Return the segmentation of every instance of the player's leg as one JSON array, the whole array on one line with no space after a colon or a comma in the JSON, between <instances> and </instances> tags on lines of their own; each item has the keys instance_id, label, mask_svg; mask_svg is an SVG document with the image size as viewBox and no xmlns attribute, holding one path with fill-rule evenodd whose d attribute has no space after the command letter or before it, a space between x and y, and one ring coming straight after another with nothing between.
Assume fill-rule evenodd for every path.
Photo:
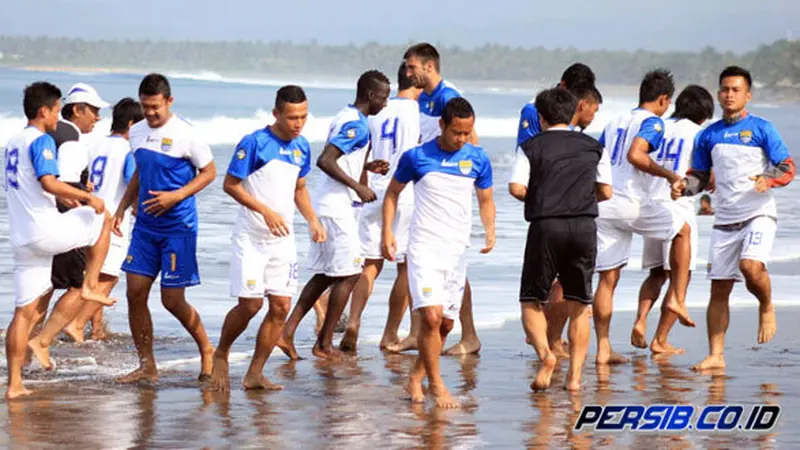
<instances>
[{"instance_id":1,"label":"player's leg","mask_svg":"<svg viewBox=\"0 0 800 450\"><path fill-rule=\"evenodd\" d=\"M406 311L409 305L409 296L407 266L405 262L398 262L397 266L397 274L389 298L389 309L383 334L380 344L380 350L392 351L388 348L396 346L401 342L398 335L398 331Z\"/></svg>"},{"instance_id":2,"label":"player's leg","mask_svg":"<svg viewBox=\"0 0 800 450\"><path fill-rule=\"evenodd\" d=\"M563 287L557 279L550 290L545 310L545 314L548 325L548 342L551 350L556 358L569 357L567 344L562 338L564 328L569 318L568 306L565 301L563 295Z\"/></svg>"},{"instance_id":3,"label":"player's leg","mask_svg":"<svg viewBox=\"0 0 800 450\"><path fill-rule=\"evenodd\" d=\"M84 343L84 330L88 322L92 321L92 340L103 340L97 338L105 335L105 326L103 322L103 305L96 302L83 302L80 311L76 317L63 331L78 343ZM118 282L119 277L101 273L98 286L102 294L109 297L113 289Z\"/></svg>"},{"instance_id":4,"label":"player's leg","mask_svg":"<svg viewBox=\"0 0 800 450\"><path fill-rule=\"evenodd\" d=\"M742 254L739 264L748 291L759 300L759 326L757 338L757 343L762 344L770 341L775 336L777 325L774 306L771 297L771 281L766 266L773 244L776 232L776 224L773 219L766 217L760 217L753 220L745 229Z\"/></svg>"},{"instance_id":5,"label":"player's leg","mask_svg":"<svg viewBox=\"0 0 800 450\"><path fill-rule=\"evenodd\" d=\"M235 341L246 329L250 321L260 310L263 305L263 298L259 297L238 297L238 304L227 313L223 323L219 341L213 355L212 369L209 381L209 384L212 389L218 391L228 391L230 388L229 369L229 354L231 346Z\"/></svg>"},{"instance_id":6,"label":"player's leg","mask_svg":"<svg viewBox=\"0 0 800 450\"><path fill-rule=\"evenodd\" d=\"M445 272L444 283L445 302L442 311L442 319L439 329L440 340L439 351L444 347L447 337L454 325L455 318L460 317L459 308L463 306L463 300L467 282L466 271L467 267L466 256L462 255L452 270ZM436 367L431 366L428 375L430 392L436 402L436 407L449 409L456 408L460 406L447 389L441 377L438 365L440 357L436 356ZM431 377L435 372L438 376ZM426 364L426 369L430 368Z\"/></svg>"},{"instance_id":7,"label":"player's leg","mask_svg":"<svg viewBox=\"0 0 800 450\"><path fill-rule=\"evenodd\" d=\"M263 374L263 369L277 342L280 337L281 331L291 306L291 295L274 295L270 294L268 312L259 329L254 353L247 372L243 380L243 385L245 389L281 390L283 386L270 382Z\"/></svg>"},{"instance_id":8,"label":"player's leg","mask_svg":"<svg viewBox=\"0 0 800 450\"><path fill-rule=\"evenodd\" d=\"M102 228L98 238L94 241L92 245L86 249L86 270L83 282L81 293L83 299L97 302L107 306L113 305L116 302L103 294L102 289L99 285L99 280L101 271L109 251L112 225L112 218L107 212L103 217Z\"/></svg>"},{"instance_id":9,"label":"player's leg","mask_svg":"<svg viewBox=\"0 0 800 450\"><path fill-rule=\"evenodd\" d=\"M638 298L637 315L631 333L631 345L638 348L647 348L647 340L646 336L647 326L647 316L655 303L661 294L661 290L667 279L667 274L663 267L660 263L655 267L645 263L647 257L649 245L661 249L661 242L646 239L643 252L643 267L650 270L648 275L640 287Z\"/></svg>"},{"instance_id":10,"label":"player's leg","mask_svg":"<svg viewBox=\"0 0 800 450\"><path fill-rule=\"evenodd\" d=\"M74 318L79 313L82 306L85 302L81 297L81 292L80 288L70 288L61 296L41 329L38 334L30 339L28 346L34 356L45 369L49 370L55 367L50 357L49 348L55 338Z\"/></svg>"},{"instance_id":11,"label":"player's leg","mask_svg":"<svg viewBox=\"0 0 800 450\"><path fill-rule=\"evenodd\" d=\"M328 309L324 323L316 342L312 350L312 354L317 357L325 359L334 360L342 359L342 355L340 351L332 345L332 341L338 319L345 309L347 302L360 275L354 274L335 277L330 292Z\"/></svg>"},{"instance_id":12,"label":"player's leg","mask_svg":"<svg viewBox=\"0 0 800 450\"><path fill-rule=\"evenodd\" d=\"M313 307L315 314L316 319L315 330L315 334L318 335L321 329L324 322L328 306L328 302L329 298L330 290L328 289L320 295L316 302L314 303Z\"/></svg>"},{"instance_id":13,"label":"player's leg","mask_svg":"<svg viewBox=\"0 0 800 450\"><path fill-rule=\"evenodd\" d=\"M372 293L375 281L382 271L383 265L383 259L366 259L364 267L353 288L348 322L346 330L339 347L343 352L355 352L357 347L357 343L360 326L361 316Z\"/></svg>"},{"instance_id":14,"label":"player's leg","mask_svg":"<svg viewBox=\"0 0 800 450\"><path fill-rule=\"evenodd\" d=\"M476 354L480 351L481 345L474 323L472 303L472 293L471 286L467 278L464 288L461 306L459 319L461 326L461 338L459 342L443 352L444 355L453 356L471 354Z\"/></svg>"},{"instance_id":15,"label":"player's leg","mask_svg":"<svg viewBox=\"0 0 800 450\"><path fill-rule=\"evenodd\" d=\"M614 352L610 340L610 324L612 316L614 292L619 281L621 270L627 263L629 257L632 238L632 233L622 221L598 218L596 221L598 230L597 234L598 250L596 262L596 270L599 275L597 288L595 292L592 310L597 340L597 347L596 364L614 364L627 363L628 359Z\"/></svg>"}]
</instances>

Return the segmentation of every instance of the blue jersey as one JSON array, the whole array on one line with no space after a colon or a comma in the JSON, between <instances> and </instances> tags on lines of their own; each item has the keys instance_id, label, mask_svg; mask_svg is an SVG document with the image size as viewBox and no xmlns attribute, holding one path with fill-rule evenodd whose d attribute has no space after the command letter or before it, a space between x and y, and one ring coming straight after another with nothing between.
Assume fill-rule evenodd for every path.
<instances>
[{"instance_id":1,"label":"blue jersey","mask_svg":"<svg viewBox=\"0 0 800 450\"><path fill-rule=\"evenodd\" d=\"M197 170L205 167L214 160L209 146L200 140L190 124L173 115L161 128L151 128L146 121L140 121L130 129L130 142L139 176L139 203L135 226L146 228L150 233L165 234L179 234L196 233L198 224L196 201L194 195L184 199L160 216L145 213L143 202L153 197L150 191L173 191L184 187L196 177Z\"/></svg>"},{"instance_id":2,"label":"blue jersey","mask_svg":"<svg viewBox=\"0 0 800 450\"><path fill-rule=\"evenodd\" d=\"M517 138L517 146L521 146L524 141L535 136L541 132L541 126L539 120L538 110L533 102L532 102L525 105L521 110Z\"/></svg>"},{"instance_id":3,"label":"blue jersey","mask_svg":"<svg viewBox=\"0 0 800 450\"><path fill-rule=\"evenodd\" d=\"M692 163L692 169L700 171L708 171L713 168L716 180L717 205L715 209L715 223L720 224L736 223L761 215L777 217L776 205L771 189L761 193L754 191L754 181L748 178L765 173L771 165L777 165L790 157L788 149L773 124L762 118L750 114L735 123L730 123L720 120L712 124L698 134L695 142Z\"/></svg>"},{"instance_id":4,"label":"blue jersey","mask_svg":"<svg viewBox=\"0 0 800 450\"><path fill-rule=\"evenodd\" d=\"M443 79L430 94L422 92L418 98L420 113L420 129L421 135L420 142L425 143L438 137L441 132L439 122L444 108L448 101L462 95L454 87Z\"/></svg>"},{"instance_id":5,"label":"blue jersey","mask_svg":"<svg viewBox=\"0 0 800 450\"><path fill-rule=\"evenodd\" d=\"M244 189L258 201L282 216L290 232L290 236L281 238L272 234L260 214L244 206L240 206L240 212L234 227L234 233L244 231L266 240L275 240L293 238L293 220L295 212L295 192L298 179L307 176L311 169L311 150L308 142L302 135L287 142L276 135L267 127L245 136L237 146L230 163L227 173L242 180Z\"/></svg>"},{"instance_id":6,"label":"blue jersey","mask_svg":"<svg viewBox=\"0 0 800 450\"><path fill-rule=\"evenodd\" d=\"M489 158L481 147L465 144L459 151L451 152L441 150L438 141L434 140L403 153L393 177L400 183L414 182L414 207L410 225L408 251L417 264L448 267L463 253L469 244L471 225L473 188L486 189L492 187L492 168Z\"/></svg>"}]
</instances>

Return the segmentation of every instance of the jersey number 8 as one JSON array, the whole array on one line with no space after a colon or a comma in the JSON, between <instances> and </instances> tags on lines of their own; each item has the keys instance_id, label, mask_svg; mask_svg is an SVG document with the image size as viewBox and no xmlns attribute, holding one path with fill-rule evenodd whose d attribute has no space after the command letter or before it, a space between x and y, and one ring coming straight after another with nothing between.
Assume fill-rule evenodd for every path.
<instances>
[{"instance_id":1,"label":"jersey number 8","mask_svg":"<svg viewBox=\"0 0 800 450\"><path fill-rule=\"evenodd\" d=\"M94 186L94 190L98 191L102 186L104 178L104 174L107 163L107 156L99 156L92 161L91 168L89 179Z\"/></svg>"}]
</instances>

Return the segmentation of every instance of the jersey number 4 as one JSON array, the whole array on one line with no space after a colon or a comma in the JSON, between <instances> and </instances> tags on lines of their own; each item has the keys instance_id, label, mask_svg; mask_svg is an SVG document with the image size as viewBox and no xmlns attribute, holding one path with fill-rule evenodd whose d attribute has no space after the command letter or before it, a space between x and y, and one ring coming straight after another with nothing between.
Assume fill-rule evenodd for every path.
<instances>
[{"instance_id":1,"label":"jersey number 4","mask_svg":"<svg viewBox=\"0 0 800 450\"><path fill-rule=\"evenodd\" d=\"M397 150L397 140L396 135L399 118L393 118L393 123L392 119L387 119L382 123L381 128L381 139L386 140L391 139L392 143L392 148L391 155L395 154ZM391 121L393 126L390 132L388 131L388 127Z\"/></svg>"},{"instance_id":2,"label":"jersey number 4","mask_svg":"<svg viewBox=\"0 0 800 450\"><path fill-rule=\"evenodd\" d=\"M5 178L4 187L6 191L10 188L15 189L19 189L18 176L19 152L17 148L7 149L5 151Z\"/></svg>"},{"instance_id":3,"label":"jersey number 4","mask_svg":"<svg viewBox=\"0 0 800 450\"><path fill-rule=\"evenodd\" d=\"M107 156L97 156L92 163L90 172L89 179L94 186L94 190L97 191L102 187L104 178L105 171L107 163Z\"/></svg>"},{"instance_id":4,"label":"jersey number 4","mask_svg":"<svg viewBox=\"0 0 800 450\"><path fill-rule=\"evenodd\" d=\"M684 145L684 139L673 138L668 141L662 140L660 147L655 159L660 164L666 167L665 163L672 162L671 170L677 172L678 168L679 168L681 156Z\"/></svg>"}]
</instances>

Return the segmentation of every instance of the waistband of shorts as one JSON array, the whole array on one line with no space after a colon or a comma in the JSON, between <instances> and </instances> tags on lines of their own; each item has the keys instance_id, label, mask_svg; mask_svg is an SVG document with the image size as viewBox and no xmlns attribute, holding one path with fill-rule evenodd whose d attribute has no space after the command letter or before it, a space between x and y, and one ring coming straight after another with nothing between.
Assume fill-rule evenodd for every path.
<instances>
[{"instance_id":1,"label":"waistband of shorts","mask_svg":"<svg viewBox=\"0 0 800 450\"><path fill-rule=\"evenodd\" d=\"M767 215L758 215L742 221L728 224L717 225L719 224L713 225L713 228L718 230L725 231L739 231L747 226L756 219L764 217L771 219L777 223L777 218Z\"/></svg>"}]
</instances>

